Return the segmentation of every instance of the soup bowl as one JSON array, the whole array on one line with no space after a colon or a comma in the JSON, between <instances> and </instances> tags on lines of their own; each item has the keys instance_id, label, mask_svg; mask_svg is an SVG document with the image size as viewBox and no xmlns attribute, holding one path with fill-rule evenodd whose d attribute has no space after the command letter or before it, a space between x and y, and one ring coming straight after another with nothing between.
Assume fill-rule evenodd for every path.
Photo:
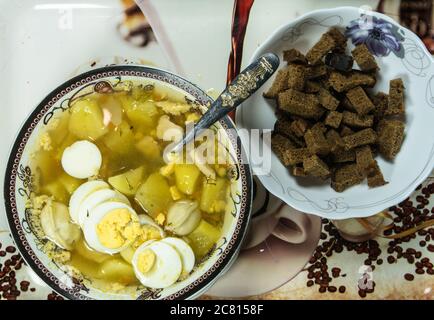
<instances>
[{"instance_id":1,"label":"soup bowl","mask_svg":"<svg viewBox=\"0 0 434 320\"><path fill-rule=\"evenodd\" d=\"M199 106L203 112L212 100L205 92L187 80L163 70L148 67L132 65L118 65L96 69L79 75L61 85L50 93L35 109L26 120L19 132L11 149L6 171L4 185L4 192L6 215L14 240L28 266L48 285L59 294L70 299L192 299L206 290L231 264L237 256L249 219L252 195L250 167L242 161L243 151L235 130L234 122L227 116L214 125L223 135L233 164L230 171L231 184L229 202L225 214L220 238L187 278L163 289L153 289L140 286L127 291L107 292L98 289L89 281L77 278L70 270L47 254L44 248L49 240L41 236L32 218L31 198L34 194L33 185L34 173L30 164L32 156L32 148L38 141L38 137L50 123L64 112L68 112L71 102L74 98L96 93L102 94L124 89L132 83L151 84L155 87L173 91Z\"/></svg>"}]
</instances>

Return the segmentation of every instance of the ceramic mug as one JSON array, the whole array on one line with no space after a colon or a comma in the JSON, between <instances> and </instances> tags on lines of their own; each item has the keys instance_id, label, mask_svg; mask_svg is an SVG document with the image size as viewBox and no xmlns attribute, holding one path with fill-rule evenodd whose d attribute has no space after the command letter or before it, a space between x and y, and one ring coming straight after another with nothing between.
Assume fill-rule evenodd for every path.
<instances>
[{"instance_id":1,"label":"ceramic mug","mask_svg":"<svg viewBox=\"0 0 434 320\"><path fill-rule=\"evenodd\" d=\"M309 230L311 222L307 215L298 211L287 205L264 189L260 187L261 185L255 175L254 180L255 184L258 188L255 193L253 205L253 214L249 230L243 245L242 249L249 249L263 242L271 235L289 243L298 244L305 242L307 239L307 231Z\"/></svg>"}]
</instances>

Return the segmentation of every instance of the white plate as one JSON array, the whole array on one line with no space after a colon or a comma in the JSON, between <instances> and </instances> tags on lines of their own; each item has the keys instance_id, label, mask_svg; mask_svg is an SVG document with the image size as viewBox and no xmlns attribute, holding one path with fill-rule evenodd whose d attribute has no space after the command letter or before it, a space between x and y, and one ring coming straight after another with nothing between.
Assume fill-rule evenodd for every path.
<instances>
[{"instance_id":1,"label":"white plate","mask_svg":"<svg viewBox=\"0 0 434 320\"><path fill-rule=\"evenodd\" d=\"M389 162L380 157L377 158L388 184L378 188L369 189L366 183L348 189L342 193L337 193L327 184L310 185L294 178L280 162L276 156L272 154L270 174L258 176L264 186L277 196L298 210L333 219L370 216L403 200L410 195L415 188L427 178L434 166L434 130L432 124L434 117L434 66L432 58L419 38L409 30L402 27L385 15L373 12L368 14L391 24L396 29L395 36L402 36L400 43L404 50L404 54L391 52L384 57L376 57L381 70L374 91L388 92L389 79L402 77L406 87L406 125L405 138L400 152L393 162ZM294 47L306 52L319 38L323 33L333 26L343 29L352 21L360 18L362 12L358 8L348 7L313 11L277 29L253 55L252 61L265 52L274 52L282 57L282 50ZM272 129L275 121L275 107L272 102L261 97L264 90L259 90L251 99L238 109L236 116L238 128L247 128ZM262 154L258 152L251 152L251 163L259 163L260 159L254 156ZM259 174L259 170L253 166L254 173ZM245 137L242 137L244 144L248 142ZM271 80L264 87L271 85Z\"/></svg>"}]
</instances>

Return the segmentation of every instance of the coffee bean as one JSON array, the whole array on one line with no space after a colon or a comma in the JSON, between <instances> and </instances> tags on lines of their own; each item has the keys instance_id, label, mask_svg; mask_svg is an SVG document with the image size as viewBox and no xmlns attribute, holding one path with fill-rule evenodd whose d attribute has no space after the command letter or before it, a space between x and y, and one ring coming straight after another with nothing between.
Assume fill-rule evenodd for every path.
<instances>
[{"instance_id":1,"label":"coffee bean","mask_svg":"<svg viewBox=\"0 0 434 320\"><path fill-rule=\"evenodd\" d=\"M12 246L9 246L5 248L6 252L10 253L14 253L16 250L16 248Z\"/></svg>"},{"instance_id":2,"label":"coffee bean","mask_svg":"<svg viewBox=\"0 0 434 320\"><path fill-rule=\"evenodd\" d=\"M428 251L433 252L434 252L434 245L430 244L427 246Z\"/></svg>"},{"instance_id":3,"label":"coffee bean","mask_svg":"<svg viewBox=\"0 0 434 320\"><path fill-rule=\"evenodd\" d=\"M307 281L306 285L309 287L313 286L314 285L314 281L312 280L308 280L310 281Z\"/></svg>"},{"instance_id":4,"label":"coffee bean","mask_svg":"<svg viewBox=\"0 0 434 320\"><path fill-rule=\"evenodd\" d=\"M395 262L397 260L392 256L388 256L387 259L388 263L391 264Z\"/></svg>"},{"instance_id":5,"label":"coffee bean","mask_svg":"<svg viewBox=\"0 0 434 320\"><path fill-rule=\"evenodd\" d=\"M420 275L425 273L425 271L423 269L419 268L418 267L415 271L416 273Z\"/></svg>"},{"instance_id":6,"label":"coffee bean","mask_svg":"<svg viewBox=\"0 0 434 320\"><path fill-rule=\"evenodd\" d=\"M414 275L410 274L411 273L406 273L404 276L405 280L410 281L414 280Z\"/></svg>"},{"instance_id":7,"label":"coffee bean","mask_svg":"<svg viewBox=\"0 0 434 320\"><path fill-rule=\"evenodd\" d=\"M0 257L5 257L6 256L6 252L2 250L0 252Z\"/></svg>"},{"instance_id":8,"label":"coffee bean","mask_svg":"<svg viewBox=\"0 0 434 320\"><path fill-rule=\"evenodd\" d=\"M337 291L337 288L334 286L329 286L328 289L329 292L333 293Z\"/></svg>"}]
</instances>

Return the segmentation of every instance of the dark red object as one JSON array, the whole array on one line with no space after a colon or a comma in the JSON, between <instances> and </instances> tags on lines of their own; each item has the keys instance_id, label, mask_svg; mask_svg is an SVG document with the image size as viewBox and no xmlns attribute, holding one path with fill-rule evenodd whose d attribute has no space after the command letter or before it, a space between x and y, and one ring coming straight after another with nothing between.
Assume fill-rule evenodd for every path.
<instances>
[{"instance_id":1,"label":"dark red object","mask_svg":"<svg viewBox=\"0 0 434 320\"><path fill-rule=\"evenodd\" d=\"M244 40L250 13L251 8L255 0L235 0L233 14L231 34L231 50L228 63L227 76L227 85L239 74L241 66ZM233 111L229 114L233 119L234 115Z\"/></svg>"}]
</instances>

